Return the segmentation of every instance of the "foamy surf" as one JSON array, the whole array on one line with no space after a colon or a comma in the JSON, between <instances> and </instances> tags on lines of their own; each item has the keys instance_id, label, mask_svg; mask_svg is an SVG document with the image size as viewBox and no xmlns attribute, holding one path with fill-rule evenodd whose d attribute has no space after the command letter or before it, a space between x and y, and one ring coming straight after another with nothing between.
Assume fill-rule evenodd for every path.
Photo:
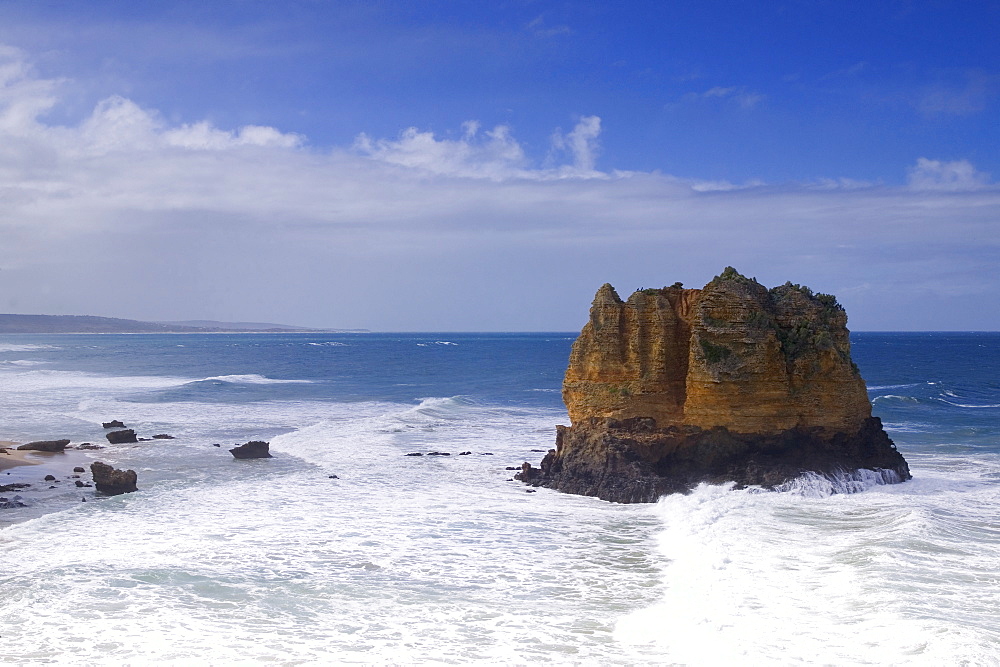
<instances>
[{"instance_id":1,"label":"foamy surf","mask_svg":"<svg viewBox=\"0 0 1000 667\"><path fill-rule=\"evenodd\" d=\"M555 424L567 422L558 391L572 337L446 334L458 346L435 346L443 335L83 336L15 340L39 348L0 353L0 361L45 361L45 367L0 363L3 439L62 437L105 443L101 421L121 419L141 434L170 433L174 438L76 453L139 472L139 493L81 502L74 486L58 511L0 529L8 567L0 580L0 661L12 663L175 664L693 664L994 664L1000 641L996 620L1000 564L998 431L992 410L952 407L935 396L966 404L996 404L995 378L970 372L987 364L976 346L972 366L933 347L925 357L941 364L915 375L911 359L882 353L895 338L877 338L879 355L864 357L866 337L853 349L877 393L913 396L918 401L880 400L875 405L916 477L905 484L881 485L876 473L799 479L782 493L707 487L651 505L617 505L508 482L522 461L537 462L555 442ZM268 440L275 459L236 462L226 449L251 439Z\"/></svg>"},{"instance_id":2,"label":"foamy surf","mask_svg":"<svg viewBox=\"0 0 1000 667\"><path fill-rule=\"evenodd\" d=\"M877 479L868 479L862 493L834 493L825 482L808 476L782 494L703 485L687 496L665 496L656 507L663 524L658 547L665 560L662 598L657 604L625 616L616 626L616 639L633 646L657 647L665 663L688 664L986 665L994 661L1000 633L991 612L1000 588L990 569L997 564L1000 530L978 547L978 560L966 550L967 534L955 536L956 515L941 508L952 504L980 514L975 506L988 498L1000 500L996 485L984 484L984 476L972 473L963 481L926 482L935 473L919 469L915 482L886 487ZM964 568L959 559L972 557L986 587L964 603L969 614L957 619L931 602L946 600L966 587L962 579L941 574Z\"/></svg>"}]
</instances>

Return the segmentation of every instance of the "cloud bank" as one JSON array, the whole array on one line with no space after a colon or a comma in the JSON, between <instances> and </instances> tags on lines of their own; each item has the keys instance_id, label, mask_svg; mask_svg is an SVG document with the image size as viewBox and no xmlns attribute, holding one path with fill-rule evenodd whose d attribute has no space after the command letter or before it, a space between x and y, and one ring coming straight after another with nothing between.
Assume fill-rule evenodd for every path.
<instances>
[{"instance_id":1,"label":"cloud bank","mask_svg":"<svg viewBox=\"0 0 1000 667\"><path fill-rule=\"evenodd\" d=\"M281 321L302 325L421 330L566 330L579 328L594 290L608 280L624 291L678 281L701 285L729 263L770 285L792 280L842 297L857 329L963 329L999 327L1000 188L968 162L921 157L909 168L906 186L869 185L841 178L799 184L715 183L652 172L602 170L600 163L601 118L582 116L568 132L555 131L547 148L525 147L507 125L486 130L472 120L451 136L410 127L391 139L360 134L351 147L312 146L306 137L260 125L222 129L205 120L176 124L122 96L104 99L83 119L59 126L45 119L60 103L60 81L37 77L22 54L8 48L0 53L0 312L94 314L145 319L215 319Z\"/></svg>"}]
</instances>

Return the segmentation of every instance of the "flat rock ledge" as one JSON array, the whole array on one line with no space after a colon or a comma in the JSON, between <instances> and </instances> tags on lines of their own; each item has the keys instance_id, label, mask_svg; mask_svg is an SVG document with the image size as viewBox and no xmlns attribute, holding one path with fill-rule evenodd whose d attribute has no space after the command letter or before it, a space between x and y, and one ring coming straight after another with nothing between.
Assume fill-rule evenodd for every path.
<instances>
[{"instance_id":1,"label":"flat rock ledge","mask_svg":"<svg viewBox=\"0 0 1000 667\"><path fill-rule=\"evenodd\" d=\"M819 429L793 429L772 435L734 433L723 427L705 429L689 426L658 428L654 419L638 417L624 420L591 418L571 427L557 426L556 449L548 451L537 469L526 462L514 477L532 486L544 487L619 503L655 502L660 496L672 493L687 493L700 483L722 484L733 482L739 487L757 486L772 490L809 472L831 476L865 469L878 472L885 483L897 483L912 479L907 464L883 429L879 417L867 418L857 433L826 435Z\"/></svg>"},{"instance_id":2,"label":"flat rock ledge","mask_svg":"<svg viewBox=\"0 0 1000 667\"><path fill-rule=\"evenodd\" d=\"M269 443L262 441L251 441L241 445L239 445L229 450L232 455L237 459L274 458L269 452Z\"/></svg>"},{"instance_id":3,"label":"flat rock ledge","mask_svg":"<svg viewBox=\"0 0 1000 667\"><path fill-rule=\"evenodd\" d=\"M70 439L59 439L61 440L39 441L31 442L18 446L16 450L23 451L63 452L70 443Z\"/></svg>"}]
</instances>

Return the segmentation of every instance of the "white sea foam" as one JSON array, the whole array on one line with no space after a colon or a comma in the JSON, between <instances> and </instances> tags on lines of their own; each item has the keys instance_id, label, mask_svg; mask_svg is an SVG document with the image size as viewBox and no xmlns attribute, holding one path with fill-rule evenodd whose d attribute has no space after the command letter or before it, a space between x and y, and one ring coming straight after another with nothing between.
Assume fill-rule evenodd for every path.
<instances>
[{"instance_id":1,"label":"white sea foam","mask_svg":"<svg viewBox=\"0 0 1000 667\"><path fill-rule=\"evenodd\" d=\"M205 378L197 382L222 382L236 384L248 384L252 385L257 384L307 384L311 382L310 380L282 379L269 378L258 374L235 374L231 375L214 376Z\"/></svg>"},{"instance_id":2,"label":"white sea foam","mask_svg":"<svg viewBox=\"0 0 1000 667\"><path fill-rule=\"evenodd\" d=\"M0 343L0 352L19 352L45 350L52 350L59 349L58 346L43 344L22 344Z\"/></svg>"},{"instance_id":3,"label":"white sea foam","mask_svg":"<svg viewBox=\"0 0 1000 667\"><path fill-rule=\"evenodd\" d=\"M523 663L540 661L635 664L645 652L615 645L611 619L638 604L651 604L660 570L648 535L657 522L650 506L621 506L545 491L529 494L503 468L551 442L549 411L511 410L478 405L460 397L425 398L416 406L381 402L253 404L229 424L243 420L299 422L299 427L270 438L274 460L239 462L198 435L233 406L149 403L133 405L142 420L174 415L184 438L100 452L113 463L139 470L141 493L93 502L4 530L0 540L9 558L26 565L4 579L4 651L25 661L229 663L235 655L249 662L342 662L376 663L437 662ZM416 442L454 453L449 457L404 457ZM391 431L393 425L418 426L418 434ZM427 440L421 426L434 426L434 440ZM97 398L80 409L104 409ZM88 623L65 623L62 618L88 618Z\"/></svg>"},{"instance_id":4,"label":"white sea foam","mask_svg":"<svg viewBox=\"0 0 1000 667\"><path fill-rule=\"evenodd\" d=\"M1000 531L981 503L1000 500L1000 491L979 473L967 471L965 479L956 483L953 470L943 477L926 470L916 470L919 481L892 486L871 485L866 492L845 495L822 492L760 493L702 485L689 496L669 496L657 505L664 524L659 550L667 560L663 598L655 605L627 616L618 623L616 636L627 644L659 648L662 662L684 664L868 664L891 665L989 664L996 656L1000 632L994 621L995 600L1000 590L994 571L1000 563ZM955 519L966 512L994 525L973 547L968 544L970 527ZM961 595L964 615L946 611ZM970 589L970 575L979 582Z\"/></svg>"},{"instance_id":5,"label":"white sea foam","mask_svg":"<svg viewBox=\"0 0 1000 667\"><path fill-rule=\"evenodd\" d=\"M530 494L505 468L538 459L554 442L554 424L566 421L562 410L492 405L463 396L428 396L415 403L264 400L241 404L137 399L199 380L189 377L116 377L8 366L0 368L0 415L27 435L103 437L102 419L119 418L142 433L170 433L178 439L107 448L90 456L138 471L140 492L87 503L0 530L0 546L11 566L2 578L0 657L14 663L175 664L471 663L478 664L884 664L888 665L995 664L1000 635L996 622L1000 564L1000 460L995 454L906 452L915 480L887 487L876 473L803 479L779 493L708 486L646 506L617 505L542 489ZM225 449L247 439L269 440L275 459L236 462Z\"/></svg>"},{"instance_id":6,"label":"white sea foam","mask_svg":"<svg viewBox=\"0 0 1000 667\"><path fill-rule=\"evenodd\" d=\"M917 397L889 394L877 396L872 399L873 404L877 401L895 401L911 403L918 403L919 399Z\"/></svg>"},{"instance_id":7,"label":"white sea foam","mask_svg":"<svg viewBox=\"0 0 1000 667\"><path fill-rule=\"evenodd\" d=\"M895 471L883 469L873 470L860 469L849 471L843 471L836 473L824 473L807 472L799 477L777 487L775 491L816 498L821 498L836 494L860 493L876 486L900 483L900 477Z\"/></svg>"},{"instance_id":8,"label":"white sea foam","mask_svg":"<svg viewBox=\"0 0 1000 667\"><path fill-rule=\"evenodd\" d=\"M957 403L943 399L937 399L942 402L955 407L977 409L981 409L1000 408L1000 404L969 404Z\"/></svg>"},{"instance_id":9,"label":"white sea foam","mask_svg":"<svg viewBox=\"0 0 1000 667\"><path fill-rule=\"evenodd\" d=\"M915 387L922 386L926 384L934 384L932 383L907 383L905 384L877 385L869 386L867 387L868 391L881 391L889 389L894 389Z\"/></svg>"}]
</instances>

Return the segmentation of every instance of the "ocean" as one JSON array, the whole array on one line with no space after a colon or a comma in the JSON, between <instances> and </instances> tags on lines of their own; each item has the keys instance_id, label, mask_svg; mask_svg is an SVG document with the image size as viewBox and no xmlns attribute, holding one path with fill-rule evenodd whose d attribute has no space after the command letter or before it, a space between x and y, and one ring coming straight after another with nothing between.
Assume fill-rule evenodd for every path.
<instances>
[{"instance_id":1,"label":"ocean","mask_svg":"<svg viewBox=\"0 0 1000 667\"><path fill-rule=\"evenodd\" d=\"M575 333L467 334L0 335L0 440L68 439L105 445L103 450L37 456L46 463L0 472L0 483L33 483L18 493L25 507L0 509L0 662L7 664L448 664L719 665L1000 665L1000 333L854 333L853 356L867 382L875 411L909 463L914 480L893 486L805 477L781 493L707 486L648 505L618 505L512 482L513 467L537 462L554 443L555 425L568 422L559 389ZM106 498L74 485L72 467L96 460L137 471L139 492ZM176 438L108 446L100 422L119 419L145 437L165 433ZM235 461L227 449L253 439L269 440L273 459Z\"/></svg>"}]
</instances>

